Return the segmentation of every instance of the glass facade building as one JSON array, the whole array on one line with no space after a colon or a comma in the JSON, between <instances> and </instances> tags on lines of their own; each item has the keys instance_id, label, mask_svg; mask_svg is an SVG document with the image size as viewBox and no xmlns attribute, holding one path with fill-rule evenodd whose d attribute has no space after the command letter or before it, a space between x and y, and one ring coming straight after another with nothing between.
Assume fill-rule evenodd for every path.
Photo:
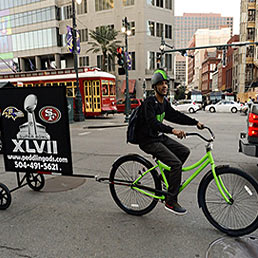
<instances>
[{"instance_id":1,"label":"glass facade building","mask_svg":"<svg viewBox=\"0 0 258 258\"><path fill-rule=\"evenodd\" d=\"M223 27L230 27L231 29L231 35L232 37L233 29L233 17L222 17L221 14L205 13L184 13L183 16L175 16L175 47L178 48L186 48L187 46L197 29L205 28L212 29L219 29Z\"/></svg>"},{"instance_id":2,"label":"glass facade building","mask_svg":"<svg viewBox=\"0 0 258 258\"><path fill-rule=\"evenodd\" d=\"M0 0L0 73L9 73L13 71L9 67L18 67L18 71L42 70L60 68L69 68L74 67L74 57L71 51L72 47L68 47L69 37L73 23L73 15L75 11L76 16L76 21L80 44L80 52L78 55L78 61L79 65L85 65L102 69L104 64L102 51L96 52L87 51L91 48L89 42L95 41L90 34L91 31L95 31L102 26L107 26L118 32L117 39L121 42L121 46L125 46L125 34L121 32L122 21L126 16L130 25L131 33L128 37L128 59L130 59L130 69L129 74L130 78L136 82L134 86L140 88L137 92L138 96L142 97L141 91L144 83L146 90L152 90L150 81L153 70L160 66L161 64L166 66L169 72L170 78L174 78L173 73L173 54L169 53L163 56L162 63L158 59L158 55L162 33L168 45L174 45L173 39L174 33L173 16L174 18L174 0L161 0L157 1L149 0L140 1L132 0L82 0L81 5L75 4L75 9L74 11L72 5L72 0L9 0ZM107 59L107 71L116 75L118 84L123 84L124 76L118 75L117 62L115 54ZM118 94L123 91L117 91Z\"/></svg>"}]
</instances>

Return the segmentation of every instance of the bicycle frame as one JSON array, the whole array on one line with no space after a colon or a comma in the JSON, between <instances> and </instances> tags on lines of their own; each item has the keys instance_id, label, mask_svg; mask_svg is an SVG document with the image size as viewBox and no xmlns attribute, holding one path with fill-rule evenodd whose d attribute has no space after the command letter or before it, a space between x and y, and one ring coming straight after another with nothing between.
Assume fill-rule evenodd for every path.
<instances>
[{"instance_id":1,"label":"bicycle frame","mask_svg":"<svg viewBox=\"0 0 258 258\"><path fill-rule=\"evenodd\" d=\"M196 176L200 174L200 172L210 164L211 165L212 173L219 191L225 200L228 204L232 204L230 200L232 197L228 191L223 183L221 178L216 175L214 160L212 155L210 143L207 146L207 151L205 155L198 161L192 165L191 166L183 167L182 169L183 173L191 170L196 169L193 173L180 187L179 192L182 192L186 187L186 186L190 184ZM168 183L164 173L164 169L170 171L170 167L161 162L162 161L157 160L157 163L158 164L146 171L141 175L133 182L132 187L133 189L153 198L164 200L165 196L164 195L160 196L159 196L154 193L148 192L139 186L133 186L137 184L141 178L142 178L148 173L157 168L159 168L161 174L167 189L168 189Z\"/></svg>"}]
</instances>

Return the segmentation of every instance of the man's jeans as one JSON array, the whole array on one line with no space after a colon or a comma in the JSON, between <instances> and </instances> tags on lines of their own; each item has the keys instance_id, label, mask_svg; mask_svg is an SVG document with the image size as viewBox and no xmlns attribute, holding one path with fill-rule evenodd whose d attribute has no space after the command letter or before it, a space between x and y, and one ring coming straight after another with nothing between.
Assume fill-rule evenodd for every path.
<instances>
[{"instance_id":1,"label":"man's jeans","mask_svg":"<svg viewBox=\"0 0 258 258\"><path fill-rule=\"evenodd\" d=\"M182 171L182 166L188 157L190 153L189 148L166 136L164 136L163 140L159 142L149 143L150 144L139 145L140 149L147 153L152 155L159 160L167 165L171 167L171 171L164 171L169 185L168 192L171 194L167 196L166 202L169 204L172 202L177 201L177 196L179 192L179 188L181 183Z\"/></svg>"}]
</instances>

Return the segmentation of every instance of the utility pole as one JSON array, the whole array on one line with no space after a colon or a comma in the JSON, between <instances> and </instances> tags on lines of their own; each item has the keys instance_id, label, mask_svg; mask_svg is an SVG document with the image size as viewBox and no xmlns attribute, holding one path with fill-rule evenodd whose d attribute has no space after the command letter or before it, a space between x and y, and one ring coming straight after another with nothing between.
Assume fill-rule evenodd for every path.
<instances>
[{"instance_id":1,"label":"utility pole","mask_svg":"<svg viewBox=\"0 0 258 258\"><path fill-rule=\"evenodd\" d=\"M73 51L74 63L74 67L76 75L76 80L75 99L75 104L74 121L84 121L85 119L84 115L82 111L82 98L79 85L78 66L77 51L77 47L76 36L77 32L76 27L77 29L76 19L75 4L75 0L72 0L72 8L73 14L72 18L73 26L73 31L72 35L73 41ZM81 0L76 0L76 1L79 5L81 2Z\"/></svg>"},{"instance_id":2,"label":"utility pole","mask_svg":"<svg viewBox=\"0 0 258 258\"><path fill-rule=\"evenodd\" d=\"M129 120L130 108L131 110L130 106L129 87L128 70L128 35L130 35L131 31L130 32L129 24L126 16L124 20L123 18L123 25L122 32L126 33L125 34L125 57L124 64L126 79L126 86L125 103L125 121L123 122L128 122Z\"/></svg>"}]
</instances>

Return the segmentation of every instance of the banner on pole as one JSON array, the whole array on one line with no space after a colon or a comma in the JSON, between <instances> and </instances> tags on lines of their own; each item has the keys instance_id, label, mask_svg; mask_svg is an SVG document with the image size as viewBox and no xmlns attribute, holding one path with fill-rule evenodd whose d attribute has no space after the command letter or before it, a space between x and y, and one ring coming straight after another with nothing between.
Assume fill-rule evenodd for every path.
<instances>
[{"instance_id":1,"label":"banner on pole","mask_svg":"<svg viewBox=\"0 0 258 258\"><path fill-rule=\"evenodd\" d=\"M69 26L67 26L67 29L66 40L68 52L69 50L72 54L73 52L73 28ZM80 36L78 30L76 30L76 37L77 53L80 53Z\"/></svg>"},{"instance_id":2,"label":"banner on pole","mask_svg":"<svg viewBox=\"0 0 258 258\"><path fill-rule=\"evenodd\" d=\"M2 135L5 169L7 171L26 172L59 173L63 175L72 175L72 164L70 138L67 104L65 87L46 87L42 88L22 88L0 89L0 99L1 131Z\"/></svg>"}]
</instances>

